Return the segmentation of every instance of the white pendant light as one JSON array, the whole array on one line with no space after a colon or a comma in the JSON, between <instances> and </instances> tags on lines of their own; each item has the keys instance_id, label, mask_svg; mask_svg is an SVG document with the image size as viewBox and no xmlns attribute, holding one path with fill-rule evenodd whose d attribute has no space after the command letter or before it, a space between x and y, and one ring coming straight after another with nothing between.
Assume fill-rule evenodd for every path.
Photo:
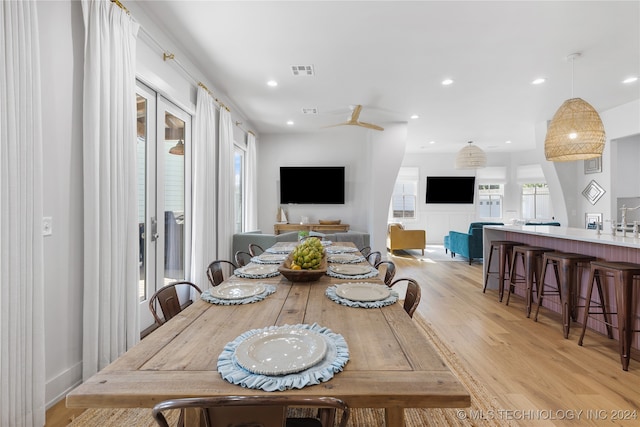
<instances>
[{"instance_id":1,"label":"white pendant light","mask_svg":"<svg viewBox=\"0 0 640 427\"><path fill-rule=\"evenodd\" d=\"M572 98L564 102L557 111L549 124L545 141L545 158L550 161L568 161L583 160L600 157L604 148L606 137L603 124L597 111L587 102L579 98L573 98L573 61L581 55L578 53L574 53L566 58L572 62Z\"/></svg>"},{"instance_id":2,"label":"white pendant light","mask_svg":"<svg viewBox=\"0 0 640 427\"><path fill-rule=\"evenodd\" d=\"M457 169L474 169L483 168L486 166L487 160L485 152L477 146L472 145L472 141L469 141L467 146L466 146L459 151L456 158L455 167Z\"/></svg>"}]
</instances>

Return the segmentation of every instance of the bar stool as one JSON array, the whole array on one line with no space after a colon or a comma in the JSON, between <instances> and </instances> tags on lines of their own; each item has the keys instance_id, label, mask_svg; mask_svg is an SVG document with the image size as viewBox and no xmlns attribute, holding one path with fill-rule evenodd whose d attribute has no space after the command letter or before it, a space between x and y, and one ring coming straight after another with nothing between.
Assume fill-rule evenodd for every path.
<instances>
[{"instance_id":1,"label":"bar stool","mask_svg":"<svg viewBox=\"0 0 640 427\"><path fill-rule=\"evenodd\" d=\"M640 279L640 264L621 262L592 261L591 265L587 297L583 321L582 332L578 342L581 347L586 330L586 325L590 314L603 314L604 321L608 328L609 338L613 337L610 330L612 326L605 314L617 314L619 337L619 346L622 369L627 372L630 359L631 343L633 332L640 332L633 329L633 322L636 317L632 305L634 290L638 291L633 283L634 279ZM599 276L606 277L612 277L615 289L616 301L616 312L606 312L605 302L601 299L602 312L590 312L590 305L594 279Z\"/></svg>"},{"instance_id":2,"label":"bar stool","mask_svg":"<svg viewBox=\"0 0 640 427\"><path fill-rule=\"evenodd\" d=\"M580 275L580 269L589 267L590 262L596 260L596 257L574 253L554 252L544 252L543 259L541 277L541 282L538 286L538 303L533 320L537 322L539 310L543 302L544 295L548 293L559 296L561 304L561 312L563 327L564 337L568 339L571 320L576 321L576 306L577 292ZM553 267L556 280L554 288L545 282L545 277L549 263ZM602 290L599 279L597 282L599 294L602 298ZM554 289L553 291L545 291L546 287Z\"/></svg>"},{"instance_id":3,"label":"bar stool","mask_svg":"<svg viewBox=\"0 0 640 427\"><path fill-rule=\"evenodd\" d=\"M530 317L533 297L533 285L536 284L536 294L538 294L539 288L542 259L544 253L554 251L551 249L543 247L523 245L518 245L513 247L511 266L510 282L509 291L507 296L506 305L509 305L510 297L515 287L516 283L525 283L526 317ZM522 258L524 269L524 276L518 276L516 263L518 258ZM520 281L517 277L521 277Z\"/></svg>"},{"instance_id":4,"label":"bar stool","mask_svg":"<svg viewBox=\"0 0 640 427\"><path fill-rule=\"evenodd\" d=\"M496 240L491 241L486 273L484 282L483 293L485 293L488 284L489 274L498 274L498 283L499 301L502 302L503 298L505 276L511 272L511 259L514 245L515 246L522 244L519 242L504 240ZM497 271L490 271L492 258L495 249L498 251L499 266Z\"/></svg>"}]
</instances>

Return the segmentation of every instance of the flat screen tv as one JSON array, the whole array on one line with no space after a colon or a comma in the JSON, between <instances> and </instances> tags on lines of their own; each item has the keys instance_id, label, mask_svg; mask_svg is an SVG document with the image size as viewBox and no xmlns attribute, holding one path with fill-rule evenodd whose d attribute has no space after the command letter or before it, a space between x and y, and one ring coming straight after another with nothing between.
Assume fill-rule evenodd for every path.
<instances>
[{"instance_id":1,"label":"flat screen tv","mask_svg":"<svg viewBox=\"0 0 640 427\"><path fill-rule=\"evenodd\" d=\"M426 178L426 204L474 204L475 177L471 177L457 176L453 177L445 176L430 176Z\"/></svg>"},{"instance_id":2,"label":"flat screen tv","mask_svg":"<svg viewBox=\"0 0 640 427\"><path fill-rule=\"evenodd\" d=\"M280 169L280 204L345 204L345 166L282 166Z\"/></svg>"}]
</instances>

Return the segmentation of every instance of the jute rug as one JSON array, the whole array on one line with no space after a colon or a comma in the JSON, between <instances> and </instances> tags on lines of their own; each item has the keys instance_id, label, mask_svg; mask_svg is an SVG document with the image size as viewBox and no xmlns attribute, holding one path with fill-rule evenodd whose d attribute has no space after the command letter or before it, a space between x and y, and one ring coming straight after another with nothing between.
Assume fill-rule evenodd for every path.
<instances>
[{"instance_id":1,"label":"jute rug","mask_svg":"<svg viewBox=\"0 0 640 427\"><path fill-rule=\"evenodd\" d=\"M498 427L515 426L510 422L491 415L498 413L500 407L494 397L490 396L486 389L468 371L452 349L435 334L428 321L416 314L413 319L422 329L426 338L430 341L454 374L467 389L471 396L471 407L456 409L405 409L406 427L448 426L455 427L469 426ZM89 409L74 419L69 425L75 427L85 427L89 426L112 427L129 426L152 427L157 426L151 416L149 408L141 409ZM348 426L353 427L369 427L384 426L384 415L383 410L353 408Z\"/></svg>"}]
</instances>

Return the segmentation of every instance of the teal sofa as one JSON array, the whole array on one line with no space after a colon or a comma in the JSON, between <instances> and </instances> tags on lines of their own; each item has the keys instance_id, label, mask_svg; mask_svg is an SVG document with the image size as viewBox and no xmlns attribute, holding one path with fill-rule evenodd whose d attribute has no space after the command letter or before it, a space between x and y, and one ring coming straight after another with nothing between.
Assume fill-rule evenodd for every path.
<instances>
[{"instance_id":1,"label":"teal sofa","mask_svg":"<svg viewBox=\"0 0 640 427\"><path fill-rule=\"evenodd\" d=\"M473 259L483 258L483 226L488 225L505 225L500 222L474 222L470 224L468 232L466 233L454 231L450 231L448 235L444 237L444 243L445 253L451 252L451 257L458 255L468 258L470 265Z\"/></svg>"}]
</instances>

